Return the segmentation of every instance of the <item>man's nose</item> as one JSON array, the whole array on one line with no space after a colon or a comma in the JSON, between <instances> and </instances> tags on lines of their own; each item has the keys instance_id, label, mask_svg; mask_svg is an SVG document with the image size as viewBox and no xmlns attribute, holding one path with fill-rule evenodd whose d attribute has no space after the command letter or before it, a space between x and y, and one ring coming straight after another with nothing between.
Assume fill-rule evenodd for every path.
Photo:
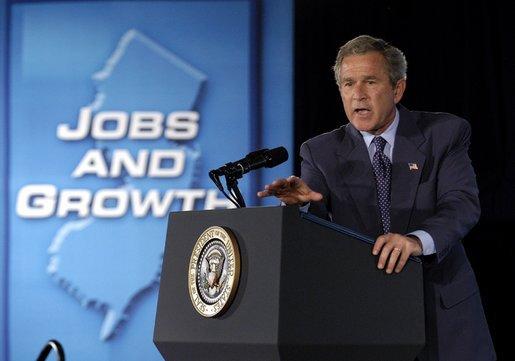
<instances>
[{"instance_id":1,"label":"man's nose","mask_svg":"<svg viewBox=\"0 0 515 361\"><path fill-rule=\"evenodd\" d=\"M355 88L354 86L353 99L356 100L363 100L367 98L367 94L362 84L356 84Z\"/></svg>"}]
</instances>

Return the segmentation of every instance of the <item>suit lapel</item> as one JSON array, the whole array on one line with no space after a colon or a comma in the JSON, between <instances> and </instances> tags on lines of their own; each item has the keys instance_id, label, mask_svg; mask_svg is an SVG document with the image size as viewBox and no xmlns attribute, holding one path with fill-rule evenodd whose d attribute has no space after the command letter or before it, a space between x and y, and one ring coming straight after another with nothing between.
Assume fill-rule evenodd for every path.
<instances>
[{"instance_id":1,"label":"suit lapel","mask_svg":"<svg viewBox=\"0 0 515 361\"><path fill-rule=\"evenodd\" d=\"M421 176L425 161L425 155L418 149L425 139L417 125L415 117L405 108L400 106L400 117L396 135L392 159L391 201L391 228L392 232L401 233L406 233Z\"/></svg>"},{"instance_id":2,"label":"suit lapel","mask_svg":"<svg viewBox=\"0 0 515 361\"><path fill-rule=\"evenodd\" d=\"M348 124L346 128L345 136L340 147L337 152L338 162L338 171L345 186L344 188L349 192L350 197L353 201L357 214L358 221L362 224L364 232L372 237L380 234L380 225L375 184L373 172L369 154L364 141L361 135L352 125Z\"/></svg>"}]
</instances>

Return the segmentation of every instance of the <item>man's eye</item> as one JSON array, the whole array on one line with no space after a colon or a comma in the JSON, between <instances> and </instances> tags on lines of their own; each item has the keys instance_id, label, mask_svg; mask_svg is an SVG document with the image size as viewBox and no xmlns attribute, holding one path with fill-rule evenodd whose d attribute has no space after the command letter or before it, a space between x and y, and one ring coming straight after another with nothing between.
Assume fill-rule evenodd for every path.
<instances>
[{"instance_id":1,"label":"man's eye","mask_svg":"<svg viewBox=\"0 0 515 361\"><path fill-rule=\"evenodd\" d=\"M368 80L367 83L371 85L371 84L375 84L375 81L373 80Z\"/></svg>"}]
</instances>

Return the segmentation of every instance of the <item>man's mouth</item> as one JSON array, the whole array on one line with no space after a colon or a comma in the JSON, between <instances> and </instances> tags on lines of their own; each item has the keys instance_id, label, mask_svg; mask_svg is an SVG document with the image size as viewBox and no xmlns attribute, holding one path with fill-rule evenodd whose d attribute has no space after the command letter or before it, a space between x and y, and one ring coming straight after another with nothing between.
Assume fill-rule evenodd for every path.
<instances>
[{"instance_id":1,"label":"man's mouth","mask_svg":"<svg viewBox=\"0 0 515 361\"><path fill-rule=\"evenodd\" d=\"M356 113L359 115L363 115L368 114L371 110L369 108L361 107L359 108L355 108L354 111Z\"/></svg>"}]
</instances>

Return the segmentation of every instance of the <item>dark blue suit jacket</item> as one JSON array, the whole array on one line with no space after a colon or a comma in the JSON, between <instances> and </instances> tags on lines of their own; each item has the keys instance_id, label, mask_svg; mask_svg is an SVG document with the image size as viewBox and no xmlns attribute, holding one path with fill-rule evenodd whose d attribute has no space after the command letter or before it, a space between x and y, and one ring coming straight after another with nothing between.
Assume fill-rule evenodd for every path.
<instances>
[{"instance_id":1,"label":"dark blue suit jacket","mask_svg":"<svg viewBox=\"0 0 515 361\"><path fill-rule=\"evenodd\" d=\"M495 359L495 354L485 318L475 277L462 245L461 240L477 222L480 214L477 185L468 152L470 140L470 127L466 121L451 114L441 113L415 112L399 106L400 117L393 150L391 192L391 232L405 234L417 230L424 230L433 237L437 253L423 258L426 321L426 346L418 358L422 360L457 361L487 361ZM311 204L308 211L375 238L382 233L377 203L375 183L369 154L362 136L350 123L333 131L310 139L301 146L302 168L302 178L313 189L323 194L323 201ZM409 163L416 164L416 169L410 169Z\"/></svg>"}]
</instances>

